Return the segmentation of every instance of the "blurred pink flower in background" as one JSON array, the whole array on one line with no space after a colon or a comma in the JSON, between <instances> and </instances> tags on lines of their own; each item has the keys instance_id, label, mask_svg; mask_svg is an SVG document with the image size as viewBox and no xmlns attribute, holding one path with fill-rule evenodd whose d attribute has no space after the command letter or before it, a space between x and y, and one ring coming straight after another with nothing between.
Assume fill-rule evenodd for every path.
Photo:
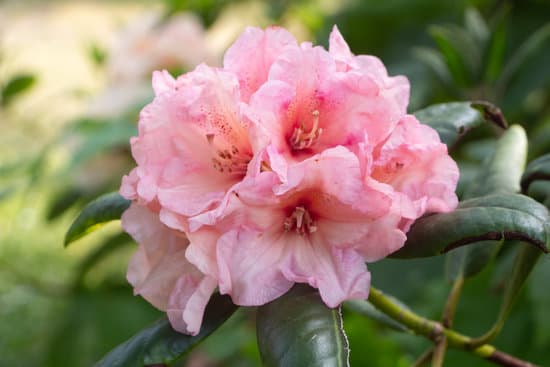
<instances>
[{"instance_id":1,"label":"blurred pink flower in background","mask_svg":"<svg viewBox=\"0 0 550 367\"><path fill-rule=\"evenodd\" d=\"M95 117L115 117L141 104L151 97L150 78L153 71L161 69L188 71L204 61L213 61L213 57L207 49L205 41L205 31L198 17L191 13L179 13L163 21L161 13L149 13L133 21L121 32L117 40L108 51L106 63L106 69L108 84L104 91L96 97L88 108L88 114Z\"/></svg>"},{"instance_id":2,"label":"blurred pink flower in background","mask_svg":"<svg viewBox=\"0 0 550 367\"><path fill-rule=\"evenodd\" d=\"M373 56L354 56L335 26L331 35L329 50L307 43L298 44L285 29L272 27L264 30L249 27L226 53L222 70L200 65L193 71L174 79L166 72L154 73L155 100L141 111L138 137L132 138L132 151L138 166L122 181L121 194L135 202L122 219L123 226L141 246L130 264L128 278L136 291L158 308L166 311L175 330L195 335L199 330L205 305L216 287L239 305L262 305L280 296L296 283L306 283L318 289L323 300L331 308L348 299L369 297L370 276L365 263L381 259L404 245L407 231L414 220L425 213L450 211L458 205L455 190L458 178L458 168L435 132L406 113L410 85L404 76L390 77L381 61Z\"/></svg>"}]
</instances>

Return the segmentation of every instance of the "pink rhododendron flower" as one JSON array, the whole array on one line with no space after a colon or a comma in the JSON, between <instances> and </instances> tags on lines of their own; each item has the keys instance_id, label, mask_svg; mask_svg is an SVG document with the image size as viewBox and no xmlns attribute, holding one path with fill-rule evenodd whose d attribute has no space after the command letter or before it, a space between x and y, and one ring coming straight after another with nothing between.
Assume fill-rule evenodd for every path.
<instances>
[{"instance_id":1,"label":"pink rhododendron flower","mask_svg":"<svg viewBox=\"0 0 550 367\"><path fill-rule=\"evenodd\" d=\"M141 246L130 264L128 277L137 292L166 312L177 331L198 333L205 305L216 286L221 294L229 294L237 305L262 305L282 295L296 283L306 283L318 289L323 300L331 308L348 299L368 297L371 276L365 264L383 258L403 246L409 226L424 213L451 211L457 204L455 190L459 171L435 131L406 114L409 92L408 80L402 76L390 77L380 60L371 56L354 56L336 28L331 33L329 51L309 43L298 44L287 31L274 27L264 30L249 27L227 52L222 70L201 65L191 72L175 79L165 72L155 72L153 82L156 98L141 112L138 137L132 139L132 151L138 165L123 181L120 193L135 202L123 218L123 226ZM164 245L154 245L154 237ZM166 279L161 286L156 279Z\"/></svg>"}]
</instances>

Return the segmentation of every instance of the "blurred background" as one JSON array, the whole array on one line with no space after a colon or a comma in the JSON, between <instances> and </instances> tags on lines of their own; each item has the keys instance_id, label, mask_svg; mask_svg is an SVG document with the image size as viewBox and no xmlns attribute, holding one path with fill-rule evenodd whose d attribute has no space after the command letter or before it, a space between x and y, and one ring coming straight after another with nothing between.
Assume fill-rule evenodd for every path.
<instances>
[{"instance_id":1,"label":"blurred background","mask_svg":"<svg viewBox=\"0 0 550 367\"><path fill-rule=\"evenodd\" d=\"M118 189L121 176L133 166L127 139L135 134L138 110L153 97L149 79L153 70L167 69L174 75L190 70L202 62L220 66L224 51L247 25L266 26L275 23L286 27L299 39L326 45L331 26L336 23L354 52L380 56L392 74L407 74L413 87L409 112L443 101L485 99L500 106L510 122L523 124L530 136L530 159L550 150L550 1L442 0L366 0L228 1L220 0L94 1L0 0L0 367L37 366L90 366L108 351L160 316L147 302L133 295L125 279L126 262L136 246L113 223L64 250L63 235L83 205L101 194ZM539 263L496 344L505 351L542 365L550 365L550 295L546 281L550 276L550 261L547 257ZM444 271L443 257L425 260L406 261L386 260L370 265L374 285L401 299L422 315L438 319L450 286ZM351 343L351 366L409 366L430 344L420 338L391 331L346 309L343 320ZM260 366L255 340L253 308L238 311L231 320L181 362L181 366ZM454 326L460 331L475 336L487 330L495 318L514 249L505 248L493 264L467 283ZM462 175L459 191L465 187L482 160L491 153L494 136L489 128L476 130L454 150ZM464 353L451 350L446 366L489 365Z\"/></svg>"}]
</instances>

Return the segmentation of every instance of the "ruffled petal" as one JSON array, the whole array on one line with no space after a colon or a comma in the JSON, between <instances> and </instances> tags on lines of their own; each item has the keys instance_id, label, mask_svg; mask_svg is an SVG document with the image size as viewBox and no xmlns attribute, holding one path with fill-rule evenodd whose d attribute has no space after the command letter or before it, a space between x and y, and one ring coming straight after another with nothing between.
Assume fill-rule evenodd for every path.
<instances>
[{"instance_id":1,"label":"ruffled petal","mask_svg":"<svg viewBox=\"0 0 550 367\"><path fill-rule=\"evenodd\" d=\"M286 239L289 250L282 266L282 270L286 278L294 282L307 283L313 287L318 288L322 299L330 307L336 307L345 300L354 299L367 299L370 285L370 276L362 257L354 250L333 247L329 245L319 236L314 236L309 240L302 236L289 234Z\"/></svg>"},{"instance_id":2,"label":"ruffled petal","mask_svg":"<svg viewBox=\"0 0 550 367\"><path fill-rule=\"evenodd\" d=\"M197 335L200 330L206 306L212 295L216 287L217 283L215 279L207 276L202 276L198 274L184 274L178 280L171 294L168 306L166 312L172 326L176 331L192 335Z\"/></svg>"},{"instance_id":3,"label":"ruffled petal","mask_svg":"<svg viewBox=\"0 0 550 367\"><path fill-rule=\"evenodd\" d=\"M243 229L226 232L219 240L216 251L219 270L219 288L221 294L230 294L235 304L249 306L265 304L287 292L291 287L293 282L284 277L279 269L278 265L282 258L285 250L285 243L281 241L279 234L271 235L265 232Z\"/></svg>"},{"instance_id":4,"label":"ruffled petal","mask_svg":"<svg viewBox=\"0 0 550 367\"><path fill-rule=\"evenodd\" d=\"M243 33L227 51L224 57L224 68L234 73L238 76L241 89L241 94L243 101L247 102L252 94L267 80L269 71L273 63L285 49L292 47L297 47L296 41L290 33L282 28L273 26L268 28L264 31L258 28L248 27Z\"/></svg>"}]
</instances>

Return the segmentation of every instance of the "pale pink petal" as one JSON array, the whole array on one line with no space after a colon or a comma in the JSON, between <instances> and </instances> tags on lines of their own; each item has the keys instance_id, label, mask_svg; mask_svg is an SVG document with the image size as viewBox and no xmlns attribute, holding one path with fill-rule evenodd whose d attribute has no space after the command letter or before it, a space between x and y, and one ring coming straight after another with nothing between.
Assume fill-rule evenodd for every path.
<instances>
[{"instance_id":1,"label":"pale pink petal","mask_svg":"<svg viewBox=\"0 0 550 367\"><path fill-rule=\"evenodd\" d=\"M133 200L137 199L137 185L139 178L138 178L136 169L134 169L127 175L123 176L121 186L119 192L122 196L129 200Z\"/></svg>"},{"instance_id":2,"label":"pale pink petal","mask_svg":"<svg viewBox=\"0 0 550 367\"><path fill-rule=\"evenodd\" d=\"M323 301L330 307L336 307L345 300L352 299L367 299L370 285L370 276L363 259L355 250L338 248L327 245L321 237L313 235L310 240L298 235L287 235L287 246L292 249L285 260L282 270L286 278L294 282L307 283L313 287L318 288Z\"/></svg>"},{"instance_id":3,"label":"pale pink petal","mask_svg":"<svg viewBox=\"0 0 550 367\"><path fill-rule=\"evenodd\" d=\"M144 207L134 204L122 215L122 226L140 245L130 262L127 275L128 280L134 287L134 293L141 295L156 307L165 311L171 290L180 275L187 272L195 272L196 270L185 258L185 251L188 245L188 241L184 234L170 229L160 223L157 214Z\"/></svg>"},{"instance_id":4,"label":"pale pink petal","mask_svg":"<svg viewBox=\"0 0 550 367\"><path fill-rule=\"evenodd\" d=\"M176 81L168 71L165 70L161 71L153 71L152 84L154 91L157 96L165 92L170 91L174 89L176 85Z\"/></svg>"},{"instance_id":5,"label":"pale pink petal","mask_svg":"<svg viewBox=\"0 0 550 367\"><path fill-rule=\"evenodd\" d=\"M329 51L332 56L336 59L340 61L346 61L350 60L353 56L348 45L341 34L337 26L334 25L329 38Z\"/></svg>"},{"instance_id":6,"label":"pale pink petal","mask_svg":"<svg viewBox=\"0 0 550 367\"><path fill-rule=\"evenodd\" d=\"M194 274L184 274L178 280L171 294L168 306L166 311L172 327L177 331L192 335L197 335L201 326L205 309L216 287L217 283L215 279L207 276L206 277Z\"/></svg>"},{"instance_id":7,"label":"pale pink petal","mask_svg":"<svg viewBox=\"0 0 550 367\"><path fill-rule=\"evenodd\" d=\"M285 250L285 243L280 239L281 235L272 236L268 233L248 230L234 230L226 233L219 239L217 247L217 258L219 270L219 288L221 294L230 294L234 303L248 306L265 304L287 292L291 287L293 282L285 278L278 268L278 264L281 260Z\"/></svg>"},{"instance_id":8,"label":"pale pink petal","mask_svg":"<svg viewBox=\"0 0 550 367\"><path fill-rule=\"evenodd\" d=\"M448 155L446 146L440 141L436 132L428 126L420 124L413 116L409 115L402 119L386 143L381 149L380 154L374 161L373 177L377 180L389 184L397 191L407 196L418 208L418 216L426 212L446 212L454 209L458 203L455 191L459 173L457 165Z\"/></svg>"},{"instance_id":9,"label":"pale pink petal","mask_svg":"<svg viewBox=\"0 0 550 367\"><path fill-rule=\"evenodd\" d=\"M227 51L224 57L224 68L234 73L238 76L241 89L241 95L245 103L250 97L267 79L270 68L273 63L286 48L293 47L297 47L296 41L292 35L284 29L279 27L269 27L264 31L258 28L248 27L243 33Z\"/></svg>"}]
</instances>

